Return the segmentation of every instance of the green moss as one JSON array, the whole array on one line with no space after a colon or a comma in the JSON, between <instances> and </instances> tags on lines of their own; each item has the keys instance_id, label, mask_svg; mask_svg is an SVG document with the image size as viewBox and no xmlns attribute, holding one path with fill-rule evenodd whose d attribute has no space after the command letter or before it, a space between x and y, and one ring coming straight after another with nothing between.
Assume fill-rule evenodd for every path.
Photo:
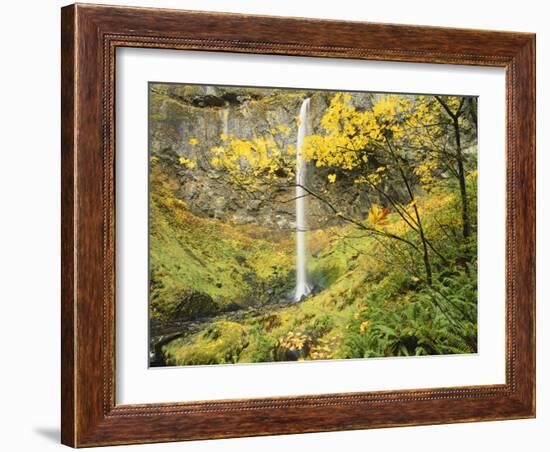
<instances>
[{"instance_id":1,"label":"green moss","mask_svg":"<svg viewBox=\"0 0 550 452\"><path fill-rule=\"evenodd\" d=\"M318 292L300 304L283 305L275 303L247 312L238 317L215 321L193 336L174 340L163 348L168 365L213 364L239 362L265 362L285 359L319 359L447 353L468 353L476 350L476 302L477 293L475 260L476 252L475 233L468 243L451 241L454 227L459 238L459 198L451 192L436 192L420 200L426 233L449 261L450 265L434 264L434 284L431 289L422 281L422 260L399 264L398 256L407 256L407 249L391 241L391 249L394 254L388 255L388 246L370 237L363 237L351 225L310 232L308 239L311 255L308 264L310 276ZM194 216L174 197L170 179L160 174L153 174L152 209L159 217L152 218L151 257L152 271L152 308L158 317L174 315L181 303L182 294L199 294L206 297L204 304L220 311L229 303L259 304L268 289L276 299L292 288L294 267L294 240L269 236L259 227L238 227ZM295 337L302 338L307 346L295 353L286 345ZM386 228L400 233L400 219L390 215Z\"/></svg>"},{"instance_id":2,"label":"green moss","mask_svg":"<svg viewBox=\"0 0 550 452\"><path fill-rule=\"evenodd\" d=\"M254 305L265 301L266 289L272 287L272 297L280 296L288 287L293 270L292 240L273 242L266 239L252 238L248 230L206 218L197 217L187 210L185 203L175 197L176 183L154 165L151 173L150 218L150 307L153 318L170 319L178 312L178 318L192 318L198 314L196 307L185 308L182 302L199 298L207 302L208 307L202 314L212 313L231 303L243 306ZM266 232L257 230L255 234L269 236Z\"/></svg>"},{"instance_id":3,"label":"green moss","mask_svg":"<svg viewBox=\"0 0 550 452\"><path fill-rule=\"evenodd\" d=\"M237 362L242 351L248 344L248 336L244 328L238 323L226 321L219 321L210 325L203 331L194 335L189 338L176 340L166 345L163 349L166 365L197 365L214 364L233 363Z\"/></svg>"}]
</instances>

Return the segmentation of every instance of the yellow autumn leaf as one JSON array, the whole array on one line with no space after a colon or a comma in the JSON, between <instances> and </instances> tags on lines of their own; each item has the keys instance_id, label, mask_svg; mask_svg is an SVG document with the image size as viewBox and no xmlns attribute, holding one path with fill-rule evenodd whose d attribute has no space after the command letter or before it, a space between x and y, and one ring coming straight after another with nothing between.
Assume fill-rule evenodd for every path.
<instances>
[{"instance_id":1,"label":"yellow autumn leaf","mask_svg":"<svg viewBox=\"0 0 550 452\"><path fill-rule=\"evenodd\" d=\"M289 135L290 129L289 129L283 125L279 125L278 124L277 129L286 135Z\"/></svg>"},{"instance_id":2,"label":"yellow autumn leaf","mask_svg":"<svg viewBox=\"0 0 550 452\"><path fill-rule=\"evenodd\" d=\"M192 169L196 167L196 163L187 158L183 156L182 156L180 157L179 158L179 163L184 166L185 166L190 169Z\"/></svg>"},{"instance_id":3,"label":"yellow autumn leaf","mask_svg":"<svg viewBox=\"0 0 550 452\"><path fill-rule=\"evenodd\" d=\"M372 204L371 208L368 214L368 221L376 228L380 227L384 225L390 212L389 209L381 207L377 204Z\"/></svg>"},{"instance_id":4,"label":"yellow autumn leaf","mask_svg":"<svg viewBox=\"0 0 550 452\"><path fill-rule=\"evenodd\" d=\"M360 324L359 329L360 332L363 333L369 328L371 323L370 320L367 319Z\"/></svg>"},{"instance_id":5,"label":"yellow autumn leaf","mask_svg":"<svg viewBox=\"0 0 550 452\"><path fill-rule=\"evenodd\" d=\"M327 178L329 182L330 183L334 183L336 180L336 174L329 174L327 177Z\"/></svg>"}]
</instances>

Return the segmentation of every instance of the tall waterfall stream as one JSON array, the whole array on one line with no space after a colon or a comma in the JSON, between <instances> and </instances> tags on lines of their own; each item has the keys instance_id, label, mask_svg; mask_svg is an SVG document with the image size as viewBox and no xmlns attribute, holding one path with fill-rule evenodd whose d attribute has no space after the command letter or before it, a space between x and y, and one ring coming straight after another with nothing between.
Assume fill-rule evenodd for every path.
<instances>
[{"instance_id":1,"label":"tall waterfall stream","mask_svg":"<svg viewBox=\"0 0 550 452\"><path fill-rule=\"evenodd\" d=\"M303 102L300 109L296 151L296 285L294 299L297 301L310 294L312 288L309 282L307 273L306 238L307 224L305 214L307 207L307 193L303 188L306 181L306 177L307 167L302 155L303 142L307 133L308 115L310 99L306 98Z\"/></svg>"}]
</instances>

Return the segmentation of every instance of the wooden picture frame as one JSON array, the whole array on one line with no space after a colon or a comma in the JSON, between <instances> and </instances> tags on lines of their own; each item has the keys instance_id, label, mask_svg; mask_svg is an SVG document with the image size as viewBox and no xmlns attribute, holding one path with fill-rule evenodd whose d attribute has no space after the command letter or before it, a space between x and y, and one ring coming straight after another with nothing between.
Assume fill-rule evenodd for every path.
<instances>
[{"instance_id":1,"label":"wooden picture frame","mask_svg":"<svg viewBox=\"0 0 550 452\"><path fill-rule=\"evenodd\" d=\"M75 447L330 431L412 425L527 418L535 417L535 38L534 34L229 14L75 4L62 8L62 417L62 443ZM115 402L115 122L115 50L119 47L137 47L212 51L502 67L506 70L506 383L501 385L318 395L308 396L119 406Z\"/></svg>"}]
</instances>

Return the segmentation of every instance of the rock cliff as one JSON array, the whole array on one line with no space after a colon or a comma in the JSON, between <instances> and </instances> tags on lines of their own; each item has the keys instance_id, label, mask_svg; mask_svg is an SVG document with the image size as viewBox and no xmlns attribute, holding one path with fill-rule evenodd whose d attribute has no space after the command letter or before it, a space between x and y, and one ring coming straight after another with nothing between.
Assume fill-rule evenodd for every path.
<instances>
[{"instance_id":1,"label":"rock cliff","mask_svg":"<svg viewBox=\"0 0 550 452\"><path fill-rule=\"evenodd\" d=\"M294 229L294 216L293 189L270 192L260 189L257 193L243 198L242 193L230 185L219 171L212 166L212 148L221 145L223 134L249 139L255 136L265 136L271 129L281 126L289 129L287 141L295 145L297 130L296 120L303 98L311 97L309 121L310 131L314 133L321 131L320 121L334 93L326 91L282 90L278 89L169 84L150 84L150 154L160 162L168 173L176 177L180 185L176 195L183 200L194 214L240 224L258 224L274 230ZM313 229L336 220L321 202L310 198L308 208L308 223ZM326 184L327 174L322 168L309 172L309 185L320 187ZM349 190L340 196L341 202L364 207L369 203L358 202L357 197L362 195ZM353 97L357 108L369 108L375 95L364 93ZM181 156L197 164L192 172L178 164Z\"/></svg>"}]
</instances>

